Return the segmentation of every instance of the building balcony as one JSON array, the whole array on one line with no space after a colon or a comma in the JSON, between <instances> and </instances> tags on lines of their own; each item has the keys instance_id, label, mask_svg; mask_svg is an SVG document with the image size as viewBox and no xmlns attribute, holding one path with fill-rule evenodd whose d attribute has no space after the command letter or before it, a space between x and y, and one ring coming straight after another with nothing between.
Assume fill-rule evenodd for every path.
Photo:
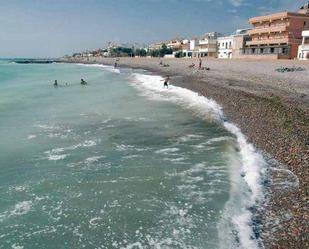
<instances>
[{"instance_id":1,"label":"building balcony","mask_svg":"<svg viewBox=\"0 0 309 249\"><path fill-rule=\"evenodd\" d=\"M265 39L249 41L246 42L246 46L263 45L267 45L284 44L290 44L292 43L301 44L301 39L282 38L268 38L270 39Z\"/></svg>"},{"instance_id":2,"label":"building balcony","mask_svg":"<svg viewBox=\"0 0 309 249\"><path fill-rule=\"evenodd\" d=\"M256 27L253 29L248 31L249 36L250 35L267 33L283 32L287 31L289 26L290 25L286 24L284 25L268 26Z\"/></svg>"}]
</instances>

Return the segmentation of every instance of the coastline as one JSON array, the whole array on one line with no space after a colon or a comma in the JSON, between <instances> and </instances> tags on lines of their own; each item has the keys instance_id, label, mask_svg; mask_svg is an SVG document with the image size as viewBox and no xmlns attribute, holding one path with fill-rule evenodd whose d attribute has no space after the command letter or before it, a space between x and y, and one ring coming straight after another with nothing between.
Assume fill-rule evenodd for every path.
<instances>
[{"instance_id":1,"label":"coastline","mask_svg":"<svg viewBox=\"0 0 309 249\"><path fill-rule=\"evenodd\" d=\"M303 72L267 74L267 70L272 70L276 67L299 64L309 70L309 64L291 61L261 62L246 62L234 60L230 62L216 60L203 60L203 66L211 67L211 71L200 71L189 69L188 66L193 62L197 64L197 60L185 59L163 59L163 62L171 65L167 67L159 66L159 59L137 58L121 58L117 65L124 67L145 69L160 75L172 75L172 84L192 90L214 100L222 106L228 119L237 124L248 138L249 142L254 144L257 148L269 154L279 162L283 164L298 177L299 186L284 189L281 182L275 183L279 179L284 180L289 175L280 173L271 170L273 183L269 185L268 206L261 218L264 228L261 235L266 248L304 248L309 247L308 230L309 217L308 210L308 192L307 188L309 160L308 153L309 115L309 94L309 81ZM113 65L116 60L112 58L105 58L86 61L63 61L77 63L93 63L109 65ZM248 71L244 63L256 70ZM228 68L227 63L231 63L234 68ZM239 69L242 65L245 69Z\"/></svg>"}]
</instances>

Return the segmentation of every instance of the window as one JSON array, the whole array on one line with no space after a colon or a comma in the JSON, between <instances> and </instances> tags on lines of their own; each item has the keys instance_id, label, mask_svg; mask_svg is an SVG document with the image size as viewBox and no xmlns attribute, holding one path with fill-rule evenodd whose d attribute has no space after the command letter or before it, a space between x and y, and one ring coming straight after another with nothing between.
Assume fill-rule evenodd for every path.
<instances>
[{"instance_id":1,"label":"window","mask_svg":"<svg viewBox=\"0 0 309 249\"><path fill-rule=\"evenodd\" d=\"M264 53L264 49L262 47L260 50L261 55L262 54Z\"/></svg>"},{"instance_id":2,"label":"window","mask_svg":"<svg viewBox=\"0 0 309 249\"><path fill-rule=\"evenodd\" d=\"M270 53L274 53L275 49L274 48L270 48Z\"/></svg>"},{"instance_id":3,"label":"window","mask_svg":"<svg viewBox=\"0 0 309 249\"><path fill-rule=\"evenodd\" d=\"M306 22L305 20L304 22L304 27L305 27L307 23Z\"/></svg>"},{"instance_id":4,"label":"window","mask_svg":"<svg viewBox=\"0 0 309 249\"><path fill-rule=\"evenodd\" d=\"M282 48L282 53L285 54L286 54L286 48Z\"/></svg>"}]
</instances>

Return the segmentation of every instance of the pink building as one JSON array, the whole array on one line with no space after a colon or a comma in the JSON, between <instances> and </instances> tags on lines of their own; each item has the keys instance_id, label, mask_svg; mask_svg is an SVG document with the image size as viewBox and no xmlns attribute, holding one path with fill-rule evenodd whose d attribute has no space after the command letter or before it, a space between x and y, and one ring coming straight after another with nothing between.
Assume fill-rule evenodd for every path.
<instances>
[{"instance_id":1,"label":"pink building","mask_svg":"<svg viewBox=\"0 0 309 249\"><path fill-rule=\"evenodd\" d=\"M308 29L309 29L309 4L305 4L298 12L282 12L264 16L254 17L248 20L253 27L248 33L251 39L246 42L246 47L244 53L246 57L259 58L282 59L292 59L297 58L298 48L302 41L302 31Z\"/></svg>"}]
</instances>

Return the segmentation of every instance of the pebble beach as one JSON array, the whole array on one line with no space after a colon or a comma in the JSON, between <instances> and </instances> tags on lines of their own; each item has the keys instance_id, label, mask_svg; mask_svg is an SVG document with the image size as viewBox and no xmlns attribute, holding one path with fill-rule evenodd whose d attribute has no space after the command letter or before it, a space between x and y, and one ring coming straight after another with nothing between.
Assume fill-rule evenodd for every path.
<instances>
[{"instance_id":1,"label":"pebble beach","mask_svg":"<svg viewBox=\"0 0 309 249\"><path fill-rule=\"evenodd\" d=\"M171 59L145 58L120 58L117 66L140 69L144 69L163 76L171 75L171 83L194 91L214 100L221 105L227 118L239 126L250 142L254 144L257 149L263 152L265 156L273 159L277 169L269 169L268 173L271 177L271 182L265 184L268 190L263 211L260 215L260 220L263 225L261 234L265 248L309 248L309 197L308 190L309 176L308 172L309 160L309 63L297 61L265 61L204 59L201 66L210 68L210 70L197 70L198 59ZM79 63L95 63L109 65L114 65L116 58L95 58L86 60L71 60L68 62ZM285 72L276 72L276 68L286 67L290 68L301 67L305 71ZM189 67L193 62L197 66L193 68Z\"/></svg>"}]
</instances>

